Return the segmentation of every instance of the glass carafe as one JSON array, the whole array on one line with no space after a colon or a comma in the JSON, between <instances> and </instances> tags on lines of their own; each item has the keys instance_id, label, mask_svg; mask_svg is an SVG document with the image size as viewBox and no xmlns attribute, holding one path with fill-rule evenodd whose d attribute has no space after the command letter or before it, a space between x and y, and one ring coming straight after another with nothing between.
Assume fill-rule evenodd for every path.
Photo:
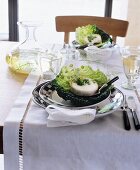
<instances>
[{"instance_id":1,"label":"glass carafe","mask_svg":"<svg viewBox=\"0 0 140 170\"><path fill-rule=\"evenodd\" d=\"M41 23L31 22L18 22L18 25L24 27L26 31L26 39L22 42L20 43L7 54L6 59L7 62L9 66L13 71L24 74L28 74L32 71L38 71L38 53L41 49L42 50L37 41L35 35L35 31L40 24Z\"/></svg>"}]
</instances>

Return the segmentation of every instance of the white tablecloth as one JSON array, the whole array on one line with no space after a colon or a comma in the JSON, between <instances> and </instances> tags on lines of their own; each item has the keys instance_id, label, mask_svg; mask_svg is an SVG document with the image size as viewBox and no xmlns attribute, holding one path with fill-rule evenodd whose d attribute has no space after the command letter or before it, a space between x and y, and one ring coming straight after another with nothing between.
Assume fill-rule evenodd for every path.
<instances>
[{"instance_id":1,"label":"white tablecloth","mask_svg":"<svg viewBox=\"0 0 140 170\"><path fill-rule=\"evenodd\" d=\"M32 91L39 77L30 76L26 81L19 96L18 97L13 108L6 121L4 127L4 148L5 166L5 170L16 170L20 169L29 170L95 170L140 170L140 155L139 157L140 149L140 131L137 131L134 129L133 122L131 122L131 127L132 127L130 131L126 131L123 126L122 111L117 111L107 116L100 118L96 119L92 122L90 124L66 127L48 128L46 124L47 118L47 112L35 104L30 100ZM23 146L22 148L23 156L19 156L19 127L24 114L26 109L27 104L30 99L29 109L25 117L23 129ZM124 90L119 87L121 82L124 78L124 76L120 74L120 79L114 85L121 90L126 94L132 95L135 97L138 107L139 103L133 91ZM140 108L138 108L139 113L140 115Z\"/></svg>"}]
</instances>

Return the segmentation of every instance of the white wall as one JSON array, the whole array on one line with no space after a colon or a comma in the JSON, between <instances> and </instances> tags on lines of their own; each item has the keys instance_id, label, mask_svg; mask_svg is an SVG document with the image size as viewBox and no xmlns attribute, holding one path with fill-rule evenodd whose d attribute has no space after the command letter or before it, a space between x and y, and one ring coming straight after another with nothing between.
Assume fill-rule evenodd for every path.
<instances>
[{"instance_id":1,"label":"white wall","mask_svg":"<svg viewBox=\"0 0 140 170\"><path fill-rule=\"evenodd\" d=\"M128 17L129 25L128 34L127 34L128 36L126 38L126 45L140 45L140 1L138 0L129 0L128 7Z\"/></svg>"}]
</instances>

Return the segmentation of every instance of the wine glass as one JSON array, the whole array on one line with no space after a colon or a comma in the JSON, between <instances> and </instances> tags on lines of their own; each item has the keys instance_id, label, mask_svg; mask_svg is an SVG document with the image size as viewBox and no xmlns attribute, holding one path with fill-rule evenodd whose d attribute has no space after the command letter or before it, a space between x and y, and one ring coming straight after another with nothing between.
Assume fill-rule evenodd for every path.
<instances>
[{"instance_id":1,"label":"wine glass","mask_svg":"<svg viewBox=\"0 0 140 170\"><path fill-rule=\"evenodd\" d=\"M135 83L138 78L140 74L140 47L128 46L123 48L122 47L121 51L123 63L124 72L126 76L127 80L127 82L123 82L122 85L123 88L133 90L135 89Z\"/></svg>"}]
</instances>

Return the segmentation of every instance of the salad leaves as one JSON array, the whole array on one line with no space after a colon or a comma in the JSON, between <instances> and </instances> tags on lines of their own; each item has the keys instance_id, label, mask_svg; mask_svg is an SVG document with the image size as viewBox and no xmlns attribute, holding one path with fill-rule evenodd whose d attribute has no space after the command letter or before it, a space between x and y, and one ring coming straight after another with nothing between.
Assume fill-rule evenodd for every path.
<instances>
[{"instance_id":1,"label":"salad leaves","mask_svg":"<svg viewBox=\"0 0 140 170\"><path fill-rule=\"evenodd\" d=\"M106 83L107 83L108 79L107 77L102 71L98 70L94 70L89 66L83 66L83 65L77 68L75 68L72 64L68 66L63 66L60 72L56 77L55 80L59 86L63 88L64 90L69 91L71 87L71 83L74 82L76 82L78 79L83 80L89 78L93 80L94 81L96 81L99 87Z\"/></svg>"},{"instance_id":2,"label":"salad leaves","mask_svg":"<svg viewBox=\"0 0 140 170\"><path fill-rule=\"evenodd\" d=\"M98 47L100 47L106 43L111 42L112 44L112 40L110 36L102 30L95 25L89 25L91 24L84 26L76 28L76 42L77 42L81 45L91 44L95 44Z\"/></svg>"},{"instance_id":3,"label":"salad leaves","mask_svg":"<svg viewBox=\"0 0 140 170\"><path fill-rule=\"evenodd\" d=\"M86 25L88 26L84 26L76 28L76 41L81 45L82 45L86 44L90 42L89 40L93 33L94 35L96 31L96 26L94 25Z\"/></svg>"}]
</instances>

